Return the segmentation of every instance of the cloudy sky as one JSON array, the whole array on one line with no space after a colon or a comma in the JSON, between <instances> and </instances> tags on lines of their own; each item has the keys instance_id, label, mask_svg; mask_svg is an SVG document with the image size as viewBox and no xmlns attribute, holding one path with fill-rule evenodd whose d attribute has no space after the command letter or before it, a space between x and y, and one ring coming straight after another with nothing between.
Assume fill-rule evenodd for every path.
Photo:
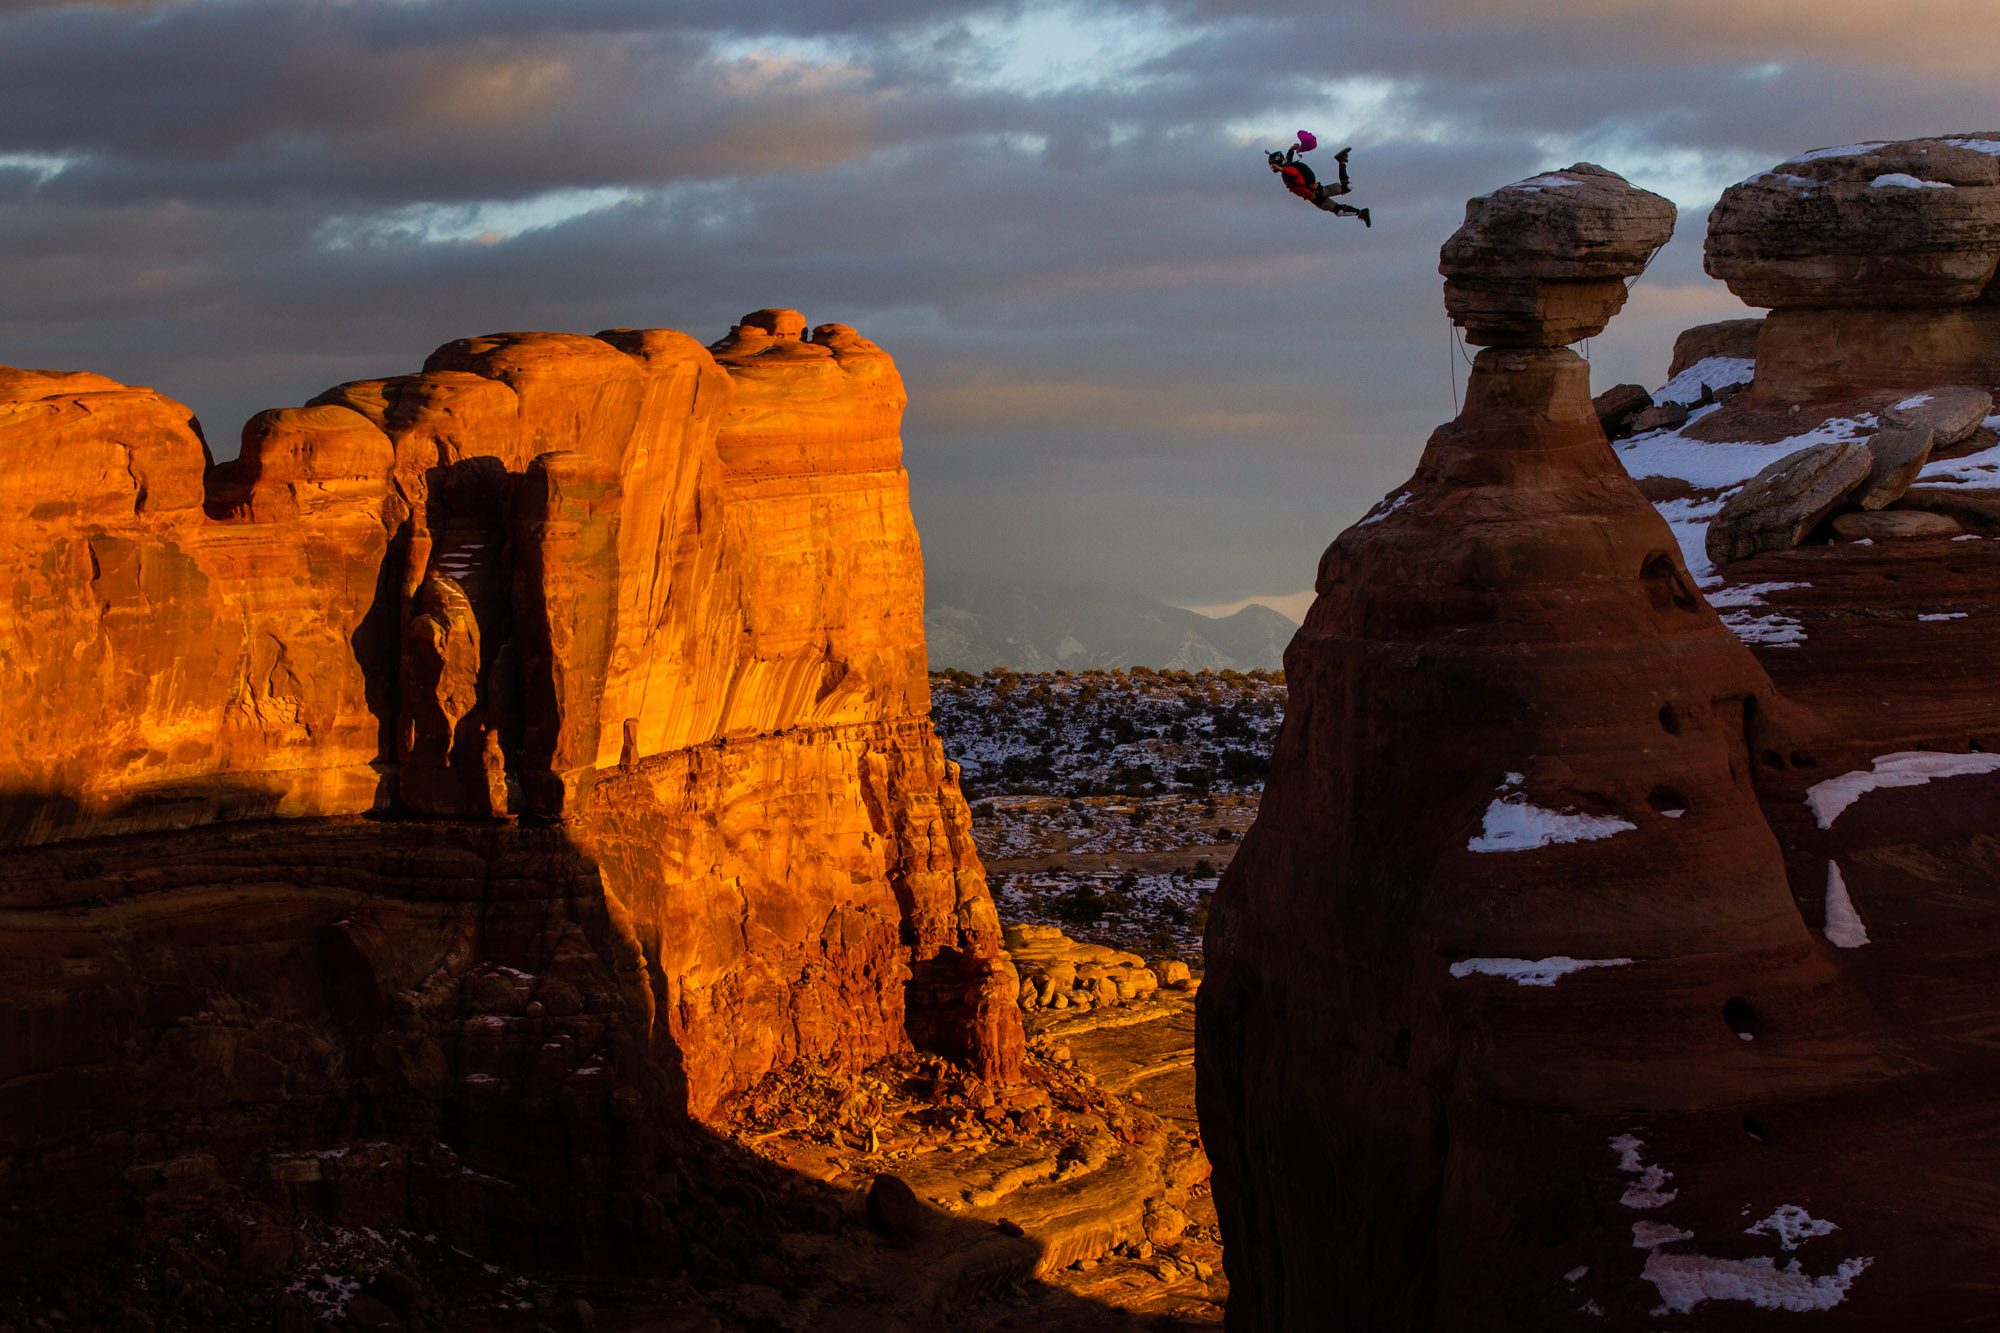
<instances>
[{"instance_id":1,"label":"cloudy sky","mask_svg":"<svg viewBox=\"0 0 2000 1333\"><path fill-rule=\"evenodd\" d=\"M411 370L439 342L494 329L667 325L712 340L743 312L772 304L855 325L897 355L911 390L905 452L933 578L1092 584L1207 606L1300 593L1326 541L1408 473L1430 428L1452 415L1452 360L1434 263L1469 194L1584 158L1615 169L1681 205L1680 231L1592 355L1598 382L1661 382L1675 330L1746 312L1699 268L1704 216L1724 185L1800 149L1848 141L2000 127L2000 31L1987 0L1238 0L995 4L932 0L198 0L88 4L0 0L0 364L96 370L188 401L226 456L245 417L348 379ZM1374 208L1373 230L1322 214L1282 193L1260 156L1302 126L1354 149L1355 201Z\"/></svg>"}]
</instances>

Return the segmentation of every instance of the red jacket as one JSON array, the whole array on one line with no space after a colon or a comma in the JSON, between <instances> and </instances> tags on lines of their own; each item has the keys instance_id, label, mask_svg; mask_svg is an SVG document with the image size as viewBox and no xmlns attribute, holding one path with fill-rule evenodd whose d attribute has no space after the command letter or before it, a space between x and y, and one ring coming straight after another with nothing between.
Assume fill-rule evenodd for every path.
<instances>
[{"instance_id":1,"label":"red jacket","mask_svg":"<svg viewBox=\"0 0 2000 1333\"><path fill-rule=\"evenodd\" d=\"M1293 162L1282 166L1279 174L1290 192L1303 199L1310 201L1315 198L1316 178L1313 172L1303 162Z\"/></svg>"}]
</instances>

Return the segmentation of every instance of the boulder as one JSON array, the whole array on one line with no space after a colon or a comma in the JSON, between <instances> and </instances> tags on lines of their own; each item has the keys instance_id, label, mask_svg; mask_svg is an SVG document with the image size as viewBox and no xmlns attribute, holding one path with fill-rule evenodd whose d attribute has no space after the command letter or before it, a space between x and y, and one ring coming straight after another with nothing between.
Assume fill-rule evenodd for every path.
<instances>
[{"instance_id":1,"label":"boulder","mask_svg":"<svg viewBox=\"0 0 2000 1333\"><path fill-rule=\"evenodd\" d=\"M1952 537L1962 534L1963 528L1957 521L1942 514L1906 509L1894 509L1869 512L1856 512L1838 515L1831 521L1835 534L1844 541L1871 541L1934 537Z\"/></svg>"},{"instance_id":2,"label":"boulder","mask_svg":"<svg viewBox=\"0 0 2000 1333\"><path fill-rule=\"evenodd\" d=\"M2000 163L1987 153L1936 138L1818 150L1800 155L1727 189L1711 215L1706 247L1706 269L1749 305L1765 307L1945 307L1977 300L2000 265Z\"/></svg>"},{"instance_id":3,"label":"boulder","mask_svg":"<svg viewBox=\"0 0 2000 1333\"><path fill-rule=\"evenodd\" d=\"M1920 474L1934 447L1934 434L1928 426L1888 426L1865 441L1870 463L1869 477L1853 495L1853 500L1862 510L1880 510L1902 497Z\"/></svg>"},{"instance_id":4,"label":"boulder","mask_svg":"<svg viewBox=\"0 0 2000 1333\"><path fill-rule=\"evenodd\" d=\"M881 1173L874 1176L865 1198L865 1210L870 1223L883 1233L894 1238L909 1238L923 1229L927 1213L909 1185L895 1174Z\"/></svg>"},{"instance_id":5,"label":"boulder","mask_svg":"<svg viewBox=\"0 0 2000 1333\"><path fill-rule=\"evenodd\" d=\"M1628 432L1633 418L1653 405L1652 395L1638 384L1621 384L1608 389L1594 398L1592 403L1600 424L1608 438L1617 438Z\"/></svg>"},{"instance_id":6,"label":"boulder","mask_svg":"<svg viewBox=\"0 0 2000 1333\"><path fill-rule=\"evenodd\" d=\"M1670 363L1669 378L1677 376L1686 369L1710 358L1755 359L1763 323L1761 317L1723 321L1695 326L1681 332L1676 339Z\"/></svg>"},{"instance_id":7,"label":"boulder","mask_svg":"<svg viewBox=\"0 0 2000 1333\"><path fill-rule=\"evenodd\" d=\"M1708 527L1705 545L1708 556L1717 565L1749 557L1761 551L1788 549L1798 545L1869 478L1873 459L1866 445L1858 441L1837 441L1797 451L1767 466L1726 503Z\"/></svg>"},{"instance_id":8,"label":"boulder","mask_svg":"<svg viewBox=\"0 0 2000 1333\"><path fill-rule=\"evenodd\" d=\"M1941 387L1918 392L1896 403L1880 414L1882 426L1909 429L1927 429L1932 432L1932 448L1948 448L1970 437L1992 410L1992 394L1985 390L1969 387Z\"/></svg>"},{"instance_id":9,"label":"boulder","mask_svg":"<svg viewBox=\"0 0 2000 1333\"><path fill-rule=\"evenodd\" d=\"M1898 510L1920 510L1945 516L1960 524L1966 531L1985 537L2000 537L2000 491L1967 489L1954 487L1920 485L1912 487L1898 503Z\"/></svg>"},{"instance_id":10,"label":"boulder","mask_svg":"<svg viewBox=\"0 0 2000 1333\"><path fill-rule=\"evenodd\" d=\"M1675 213L1673 204L1600 167L1581 162L1564 170L1529 178L1468 201L1464 224L1442 247L1440 259L1447 311L1472 344L1532 347L1559 347L1599 333L1625 302L1625 280L1643 271L1654 253L1672 237Z\"/></svg>"},{"instance_id":11,"label":"boulder","mask_svg":"<svg viewBox=\"0 0 2000 1333\"><path fill-rule=\"evenodd\" d=\"M1692 413L1688 405L1676 403L1664 403L1650 406L1634 415L1628 424L1629 433L1636 435L1662 429L1673 430L1685 424Z\"/></svg>"}]
</instances>

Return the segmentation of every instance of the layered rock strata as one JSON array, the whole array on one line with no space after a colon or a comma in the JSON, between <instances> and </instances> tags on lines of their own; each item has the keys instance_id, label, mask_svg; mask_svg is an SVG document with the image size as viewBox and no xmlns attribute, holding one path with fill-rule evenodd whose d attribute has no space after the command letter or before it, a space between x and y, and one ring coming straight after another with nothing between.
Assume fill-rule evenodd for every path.
<instances>
[{"instance_id":1,"label":"layered rock strata","mask_svg":"<svg viewBox=\"0 0 2000 1333\"><path fill-rule=\"evenodd\" d=\"M1320 563L1316 602L1286 656L1290 701L1261 812L1215 898L1199 1005L1198 1094L1225 1241L1233 1328L1476 1329L1644 1325L1663 1298L1647 1259L1654 1210L1674 1196L1647 1143L1732 1162L1749 1145L1740 1108L1808 1099L1881 1075L1883 1060L1859 1039L1866 1011L1809 935L1753 784L1764 757L1782 771L1810 759L1804 722L1699 593L1668 527L1619 466L1591 405L1586 363L1552 343L1577 327L1544 320L1499 330L1515 340L1480 353L1462 414L1433 435L1413 478L1335 542ZM1739 1200L1704 1197L1675 1220L1728 1227ZM1444 248L1447 286L1481 286L1457 237ZM1631 222L1625 274L1637 272L1657 233ZM1587 204L1560 188L1537 198L1550 212ZM1652 206L1608 201L1602 216L1644 219Z\"/></svg>"},{"instance_id":2,"label":"layered rock strata","mask_svg":"<svg viewBox=\"0 0 2000 1333\"><path fill-rule=\"evenodd\" d=\"M1990 295L2000 251L2000 135L1973 134L1820 149L1797 156L1726 190L1711 219L1706 251L1707 270L1747 303L1772 310L1759 335L1754 398L1788 404L1876 389L1914 390L1937 384L1986 383L2000 377L2000 309Z\"/></svg>"},{"instance_id":3,"label":"layered rock strata","mask_svg":"<svg viewBox=\"0 0 2000 1333\"><path fill-rule=\"evenodd\" d=\"M398 1180L435 1167L458 1185L392 1187L433 1210L578 1217L643 1232L660 1134L793 1061L844 1070L919 1044L1004 1084L1020 1069L1018 995L955 780L928 722L920 559L897 435L905 395L890 357L851 329L763 310L710 350L672 330L502 334L448 343L416 374L351 383L249 422L239 458L213 466L188 411L157 393L92 376L0 370L0 533L16 576L0 615L0 856L14 870L0 896L8 1194L47 1202L112 1179L103 1207L129 1220L186 1171L240 1190L255 1156L381 1142ZM18 1237L46 1218L26 1204L6 1213Z\"/></svg>"}]
</instances>

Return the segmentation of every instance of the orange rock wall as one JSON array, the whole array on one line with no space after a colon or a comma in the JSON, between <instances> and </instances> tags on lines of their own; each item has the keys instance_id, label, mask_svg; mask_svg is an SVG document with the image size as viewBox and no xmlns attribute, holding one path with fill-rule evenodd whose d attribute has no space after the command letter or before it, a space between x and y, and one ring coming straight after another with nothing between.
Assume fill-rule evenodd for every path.
<instances>
[{"instance_id":1,"label":"orange rock wall","mask_svg":"<svg viewBox=\"0 0 2000 1333\"><path fill-rule=\"evenodd\" d=\"M240 458L213 467L185 407L95 376L0 370L0 543L15 574L0 610L0 842L0 860L74 859L93 906L52 940L45 892L0 899L0 1046L26 1053L10 1077L71 1091L26 1110L0 1157L88 1120L102 1149L102 1088L131 1083L133 1118L175 1066L147 992L164 986L198 1013L238 1012L274 966L310 993L272 1020L304 1029L324 1125L356 1117L354 1096L401 1106L409 1088L368 1092L391 1066L421 1073L425 1123L531 1123L560 1140L574 1113L601 1138L606 1078L640 1098L612 1117L705 1115L773 1067L798 1060L846 1068L918 1043L1010 1080L1022 1057L1015 989L960 794L928 720L920 560L897 436L905 395L891 358L851 330L761 311L711 351L673 330L502 334L447 344L415 375L352 383L248 423ZM143 914L167 923L264 904L217 937L218 957L173 980L166 957L120 943L115 985L84 986L54 960L102 955L122 930L132 876L102 867L177 857L228 828L229 855L148 890ZM550 937L500 959L495 899L531 900L536 917L593 923L568 955ZM604 981L582 1009L597 1026L556 1039L540 1027L575 1011L561 986L524 1008L566 956ZM424 828L461 829L477 848L460 882L423 851ZM85 1029L128 1034L89 1056L90 1078L62 1071L74 1043L35 1036ZM224 1072L202 1114L216 1126L263 1097ZM425 953L442 896L464 948ZM493 968L530 978L513 1000L474 992ZM393 1015L400 1038L358 1037L354 1013ZM300 870L304 847L346 848L332 864ZM38 1178L54 1199L76 1182L54 1167ZM581 1078L596 1107L552 1092ZM560 1190L562 1170L543 1162L541 1188Z\"/></svg>"}]
</instances>

